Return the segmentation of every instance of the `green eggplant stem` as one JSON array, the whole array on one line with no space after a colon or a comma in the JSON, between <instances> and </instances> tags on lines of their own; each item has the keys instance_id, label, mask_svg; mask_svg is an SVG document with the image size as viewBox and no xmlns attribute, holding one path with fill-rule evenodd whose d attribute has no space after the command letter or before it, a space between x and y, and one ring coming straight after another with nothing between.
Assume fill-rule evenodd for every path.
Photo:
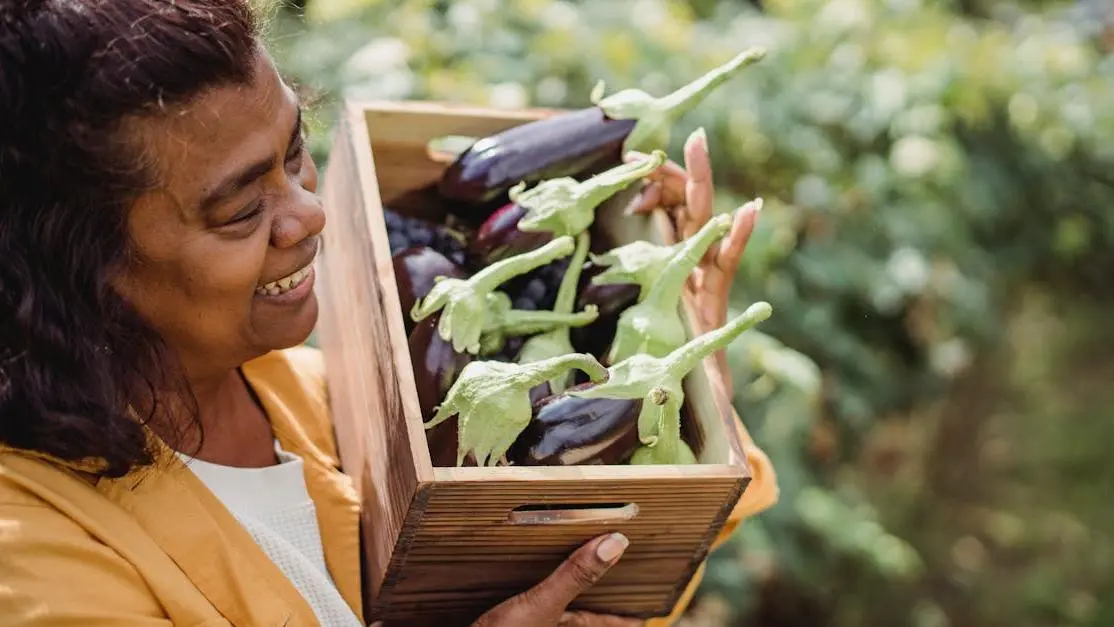
<instances>
[{"instance_id":1,"label":"green eggplant stem","mask_svg":"<svg viewBox=\"0 0 1114 627\"><path fill-rule=\"evenodd\" d=\"M655 98L640 90L630 89L620 91L603 98L604 84L598 81L589 98L611 119L637 119L636 124L624 142L624 152L635 150L645 152L650 149L661 148L668 144L672 126L682 117L696 107L713 91L741 70L763 59L766 54L765 48L753 47L742 52L726 63L713 69L682 87L660 98Z\"/></svg>"},{"instance_id":2,"label":"green eggplant stem","mask_svg":"<svg viewBox=\"0 0 1114 627\"><path fill-rule=\"evenodd\" d=\"M667 395L663 404L659 405L644 403L642 412L650 412L654 414L652 421L656 423L657 429L656 434L648 436L641 440L644 447L658 448L655 456L670 460L675 458L677 448L682 442L680 430L680 404L675 395Z\"/></svg>"},{"instance_id":3,"label":"green eggplant stem","mask_svg":"<svg viewBox=\"0 0 1114 627\"><path fill-rule=\"evenodd\" d=\"M667 154L662 150L655 150L644 159L633 161L617 166L592 177L580 184L579 190L585 199L583 203L594 208L625 187L638 180L647 177L664 164Z\"/></svg>"},{"instance_id":4,"label":"green eggplant stem","mask_svg":"<svg viewBox=\"0 0 1114 627\"><path fill-rule=\"evenodd\" d=\"M524 274L572 253L576 247L572 236L562 236L552 240L545 245L531 251L513 256L494 263L476 273L471 280L479 292L492 292L497 287L513 278Z\"/></svg>"},{"instance_id":5,"label":"green eggplant stem","mask_svg":"<svg viewBox=\"0 0 1114 627\"><path fill-rule=\"evenodd\" d=\"M529 189L523 181L509 191L510 200L524 208L526 212L516 225L519 230L525 232L547 232L557 236L574 236L588 229L595 220L595 210L602 203L622 189L647 176L665 163L666 155L663 150L655 150L645 158L619 165L581 182L571 177L565 177L546 180Z\"/></svg>"},{"instance_id":6,"label":"green eggplant stem","mask_svg":"<svg viewBox=\"0 0 1114 627\"><path fill-rule=\"evenodd\" d=\"M686 85L663 97L658 100L658 106L661 110L668 111L675 121L692 110L711 92L731 78L739 71L761 60L765 57L766 52L763 48L753 47L742 52L726 63L712 70Z\"/></svg>"},{"instance_id":7,"label":"green eggplant stem","mask_svg":"<svg viewBox=\"0 0 1114 627\"><path fill-rule=\"evenodd\" d=\"M598 316L598 308L594 305L588 305L583 311L576 313L560 313L553 311L509 310L503 314L502 319L498 326L504 332L509 335L531 335L537 333L543 333L552 330L567 332L569 327L583 327L595 321Z\"/></svg>"},{"instance_id":8,"label":"green eggplant stem","mask_svg":"<svg viewBox=\"0 0 1114 627\"><path fill-rule=\"evenodd\" d=\"M559 313L572 313L575 304L579 282L583 267L588 254L590 236L587 231L583 231L577 235L576 248L558 290L553 311Z\"/></svg>"},{"instance_id":9,"label":"green eggplant stem","mask_svg":"<svg viewBox=\"0 0 1114 627\"><path fill-rule=\"evenodd\" d=\"M645 296L656 282L666 264L676 255L684 243L683 241L670 245L657 245L643 240L640 240L618 247L600 255L590 255L594 264L607 268L590 280L593 285L637 284L640 289L639 299Z\"/></svg>"},{"instance_id":10,"label":"green eggplant stem","mask_svg":"<svg viewBox=\"0 0 1114 627\"><path fill-rule=\"evenodd\" d=\"M687 280L713 243L724 236L730 229L732 219L730 215L722 214L712 218L697 234L685 241L679 252L665 266L661 274L643 300L656 309L664 311L668 308L676 308Z\"/></svg>"},{"instance_id":11,"label":"green eggplant stem","mask_svg":"<svg viewBox=\"0 0 1114 627\"><path fill-rule=\"evenodd\" d=\"M454 351L476 354L482 351L482 335L492 316L492 298L498 286L516 276L524 274L573 252L575 245L572 237L559 237L537 249L496 262L467 279L438 277L425 297L416 301L411 311L411 317L416 323L438 311L442 311L438 324L438 333L442 340L452 343Z\"/></svg>"},{"instance_id":12,"label":"green eggplant stem","mask_svg":"<svg viewBox=\"0 0 1114 627\"><path fill-rule=\"evenodd\" d=\"M587 374L592 382L597 383L608 380L609 371L591 355L579 353L572 353L526 364L520 364L523 371L523 377L528 383L528 389L567 372L572 369L579 369Z\"/></svg>"},{"instance_id":13,"label":"green eggplant stem","mask_svg":"<svg viewBox=\"0 0 1114 627\"><path fill-rule=\"evenodd\" d=\"M645 353L637 353L616 362L609 369L609 377L607 382L580 390L568 392L571 396L582 398L645 399L638 418L639 437L645 446L654 447L662 436L664 422L673 418L671 413L679 411L684 399L683 380L703 359L726 346L743 332L769 317L773 309L767 302L756 302L740 315L718 329L704 333L700 336L681 345L664 356L658 357ZM671 432L665 432L665 437L669 437Z\"/></svg>"},{"instance_id":14,"label":"green eggplant stem","mask_svg":"<svg viewBox=\"0 0 1114 627\"><path fill-rule=\"evenodd\" d=\"M687 373L694 369L700 362L728 345L742 333L769 318L772 313L772 307L768 302L760 301L751 305L741 314L719 328L704 333L688 342L671 353L665 358L667 371L675 375Z\"/></svg>"}]
</instances>

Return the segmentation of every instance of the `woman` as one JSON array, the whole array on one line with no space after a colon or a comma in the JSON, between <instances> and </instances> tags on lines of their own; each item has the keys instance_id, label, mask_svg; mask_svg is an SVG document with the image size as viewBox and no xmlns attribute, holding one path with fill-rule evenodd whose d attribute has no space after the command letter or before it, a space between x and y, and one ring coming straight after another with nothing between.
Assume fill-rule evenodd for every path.
<instances>
[{"instance_id":1,"label":"woman","mask_svg":"<svg viewBox=\"0 0 1114 627\"><path fill-rule=\"evenodd\" d=\"M362 625L358 505L350 480L340 471L326 403L320 356L301 345L317 321L312 266L325 223L317 195L317 172L304 146L298 101L262 48L244 0L0 0L0 325L0 626ZM589 540L539 586L493 608L477 620L481 625L634 625L634 620L566 611L566 606L619 559L627 540L608 536ZM711 182L703 136L695 134L686 151L688 173L671 163L655 174L638 210L682 204L678 228L689 235L711 216ZM722 325L732 273L757 216L741 216L731 235L701 266L698 297L704 325ZM774 501L772 475L765 457L746 440L756 477L720 540L743 518Z\"/></svg>"}]
</instances>

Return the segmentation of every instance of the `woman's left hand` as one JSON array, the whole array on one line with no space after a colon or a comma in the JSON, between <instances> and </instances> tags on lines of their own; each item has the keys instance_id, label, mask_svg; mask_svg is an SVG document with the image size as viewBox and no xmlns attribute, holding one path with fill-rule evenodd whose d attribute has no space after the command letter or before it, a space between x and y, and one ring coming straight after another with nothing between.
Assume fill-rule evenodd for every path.
<instances>
[{"instance_id":1,"label":"woman's left hand","mask_svg":"<svg viewBox=\"0 0 1114 627\"><path fill-rule=\"evenodd\" d=\"M702 129L697 129L687 140L684 149L685 168L669 160L650 175L642 193L629 210L633 213L645 214L663 208L671 218L677 238L686 239L698 231L712 218L714 189L706 136ZM739 262L754 228L762 203L756 199L737 211L730 232L717 244L712 246L685 286L694 303L701 333L726 324L728 299ZM725 354L722 350L716 353L716 361L729 394L733 388ZM631 152L624 157L627 161L644 158L643 153Z\"/></svg>"}]
</instances>

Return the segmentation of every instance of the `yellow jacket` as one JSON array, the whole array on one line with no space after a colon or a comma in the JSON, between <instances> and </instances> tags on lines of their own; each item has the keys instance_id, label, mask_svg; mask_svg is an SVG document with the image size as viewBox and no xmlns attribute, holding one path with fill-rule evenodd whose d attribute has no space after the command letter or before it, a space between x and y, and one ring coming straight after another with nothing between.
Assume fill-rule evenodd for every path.
<instances>
[{"instance_id":1,"label":"yellow jacket","mask_svg":"<svg viewBox=\"0 0 1114 627\"><path fill-rule=\"evenodd\" d=\"M313 626L318 624L308 604L222 504L174 455L163 455L158 467L139 470L121 479L92 481L72 466L24 451L0 447L0 627L120 627ZM327 405L323 362L317 350L301 347L269 354L244 366L244 374L260 397L281 447L304 458L308 491L316 505L327 566L344 599L362 617L358 502L352 481L341 471ZM722 543L745 517L771 506L776 500L775 480L769 461L740 427L754 478L716 543ZM704 570L701 566L671 617L646 623L655 627L672 624L687 606Z\"/></svg>"}]
</instances>

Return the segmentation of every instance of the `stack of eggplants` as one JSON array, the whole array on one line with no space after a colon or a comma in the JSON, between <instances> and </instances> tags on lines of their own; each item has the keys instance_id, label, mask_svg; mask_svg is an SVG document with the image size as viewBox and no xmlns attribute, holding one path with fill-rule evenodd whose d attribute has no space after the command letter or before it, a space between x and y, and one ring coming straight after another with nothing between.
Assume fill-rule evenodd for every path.
<instances>
[{"instance_id":1,"label":"stack of eggplants","mask_svg":"<svg viewBox=\"0 0 1114 627\"><path fill-rule=\"evenodd\" d=\"M623 190L644 180L664 163L673 125L734 74L764 57L762 49L749 49L678 90L659 98L631 88L604 97L602 82L591 94L592 107L521 125L472 142L445 171L437 187L445 206L420 208L421 220L393 207L385 219L417 390L433 465L542 465L695 463L694 452L681 436L685 402L682 380L705 358L771 314L769 304L759 302L725 326L689 340L678 311L683 286L708 249L729 231L731 216L716 216L691 238L666 247L638 241L607 249L595 226L597 209ZM640 151L644 157L624 162L624 153ZM444 225L427 219L438 213L447 216Z\"/></svg>"}]
</instances>

